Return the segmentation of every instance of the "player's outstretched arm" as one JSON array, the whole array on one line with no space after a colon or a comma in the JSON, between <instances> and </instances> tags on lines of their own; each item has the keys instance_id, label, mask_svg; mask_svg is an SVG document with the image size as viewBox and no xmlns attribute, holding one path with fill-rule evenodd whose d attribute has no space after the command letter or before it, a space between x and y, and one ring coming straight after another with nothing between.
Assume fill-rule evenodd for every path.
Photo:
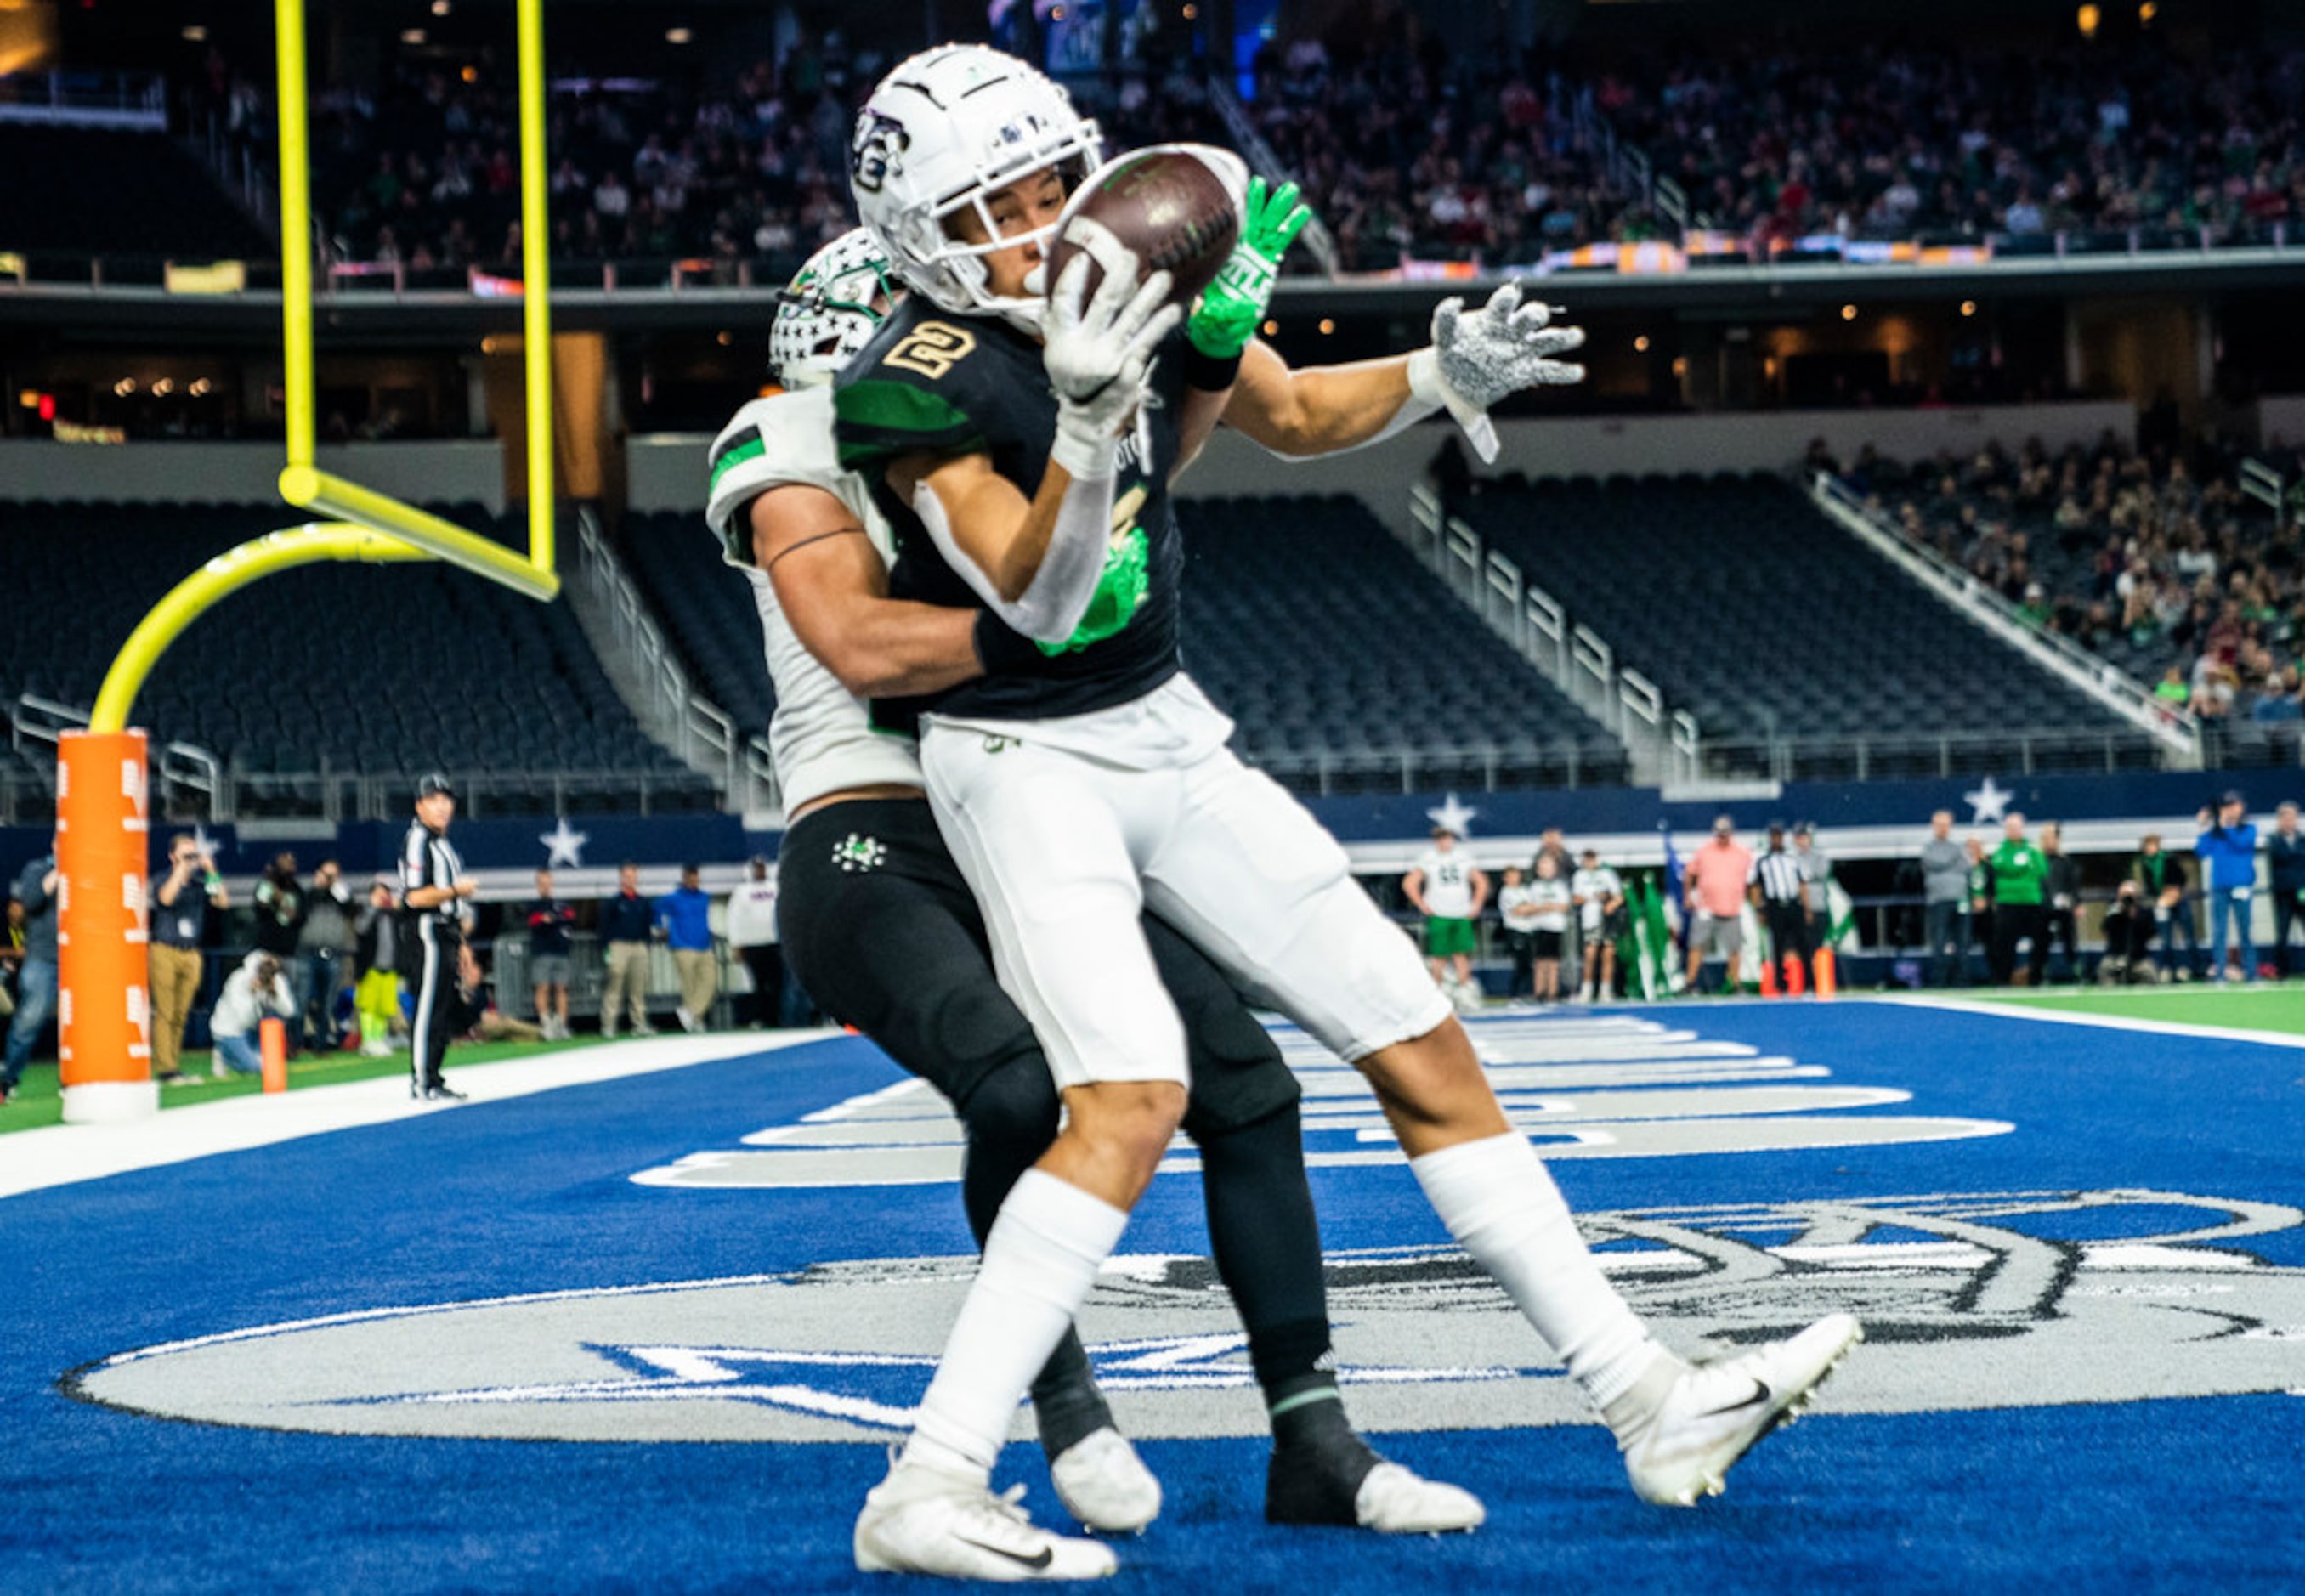
<instances>
[{"instance_id":1,"label":"player's outstretched arm","mask_svg":"<svg viewBox=\"0 0 2305 1596\"><path fill-rule=\"evenodd\" d=\"M904 697L939 692L982 674L974 642L975 612L889 598L886 593L886 568L877 550L845 505L823 489L793 483L772 489L755 497L748 511L754 562L774 586L779 605L804 647L852 692L863 697Z\"/></svg>"},{"instance_id":2,"label":"player's outstretched arm","mask_svg":"<svg viewBox=\"0 0 2305 1596\"><path fill-rule=\"evenodd\" d=\"M1240 237L1217 276L1199 299L1186 327L1189 347L1178 458L1172 478L1190 466L1227 411L1242 361L1266 315L1284 255L1313 215L1292 182L1270 191L1263 177L1251 177L1246 186Z\"/></svg>"},{"instance_id":3,"label":"player's outstretched arm","mask_svg":"<svg viewBox=\"0 0 2305 1596\"><path fill-rule=\"evenodd\" d=\"M1524 300L1518 282L1501 286L1482 308L1469 312L1453 297L1434 309L1432 344L1403 357L1294 370L1261 343L1250 348L1224 419L1272 453L1291 459L1312 458L1377 442L1444 408L1455 417L1484 461L1496 458L1497 440L1486 410L1507 395L1529 387L1569 385L1584 380L1585 367L1558 358L1583 346L1583 329L1552 325L1552 308Z\"/></svg>"}]
</instances>

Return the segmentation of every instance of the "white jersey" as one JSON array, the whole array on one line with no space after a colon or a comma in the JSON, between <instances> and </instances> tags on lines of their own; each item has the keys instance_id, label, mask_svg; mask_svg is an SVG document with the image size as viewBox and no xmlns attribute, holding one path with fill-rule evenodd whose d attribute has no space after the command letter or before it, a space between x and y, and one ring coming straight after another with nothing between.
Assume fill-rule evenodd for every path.
<instances>
[{"instance_id":1,"label":"white jersey","mask_svg":"<svg viewBox=\"0 0 2305 1596\"><path fill-rule=\"evenodd\" d=\"M1556 877L1552 879L1537 878L1530 885L1529 889L1538 911L1533 924L1535 930L1559 933L1566 932L1571 902L1570 887Z\"/></svg>"},{"instance_id":2,"label":"white jersey","mask_svg":"<svg viewBox=\"0 0 2305 1596\"><path fill-rule=\"evenodd\" d=\"M829 388L792 391L749 403L740 410L713 445L708 521L721 541L725 561L743 570L752 583L764 635L767 663L777 700L770 732L770 751L787 812L830 793L874 785L923 785L917 747L912 737L875 729L866 701L852 694L804 647L783 615L770 581L752 564L747 505L758 495L779 486L805 485L830 493L855 516L884 562L891 558L891 532L863 480L838 465Z\"/></svg>"},{"instance_id":3,"label":"white jersey","mask_svg":"<svg viewBox=\"0 0 2305 1596\"><path fill-rule=\"evenodd\" d=\"M1585 930L1600 930L1607 901L1622 896L1621 880L1612 868L1602 866L1593 869L1578 869L1571 879L1571 895L1579 900L1580 924Z\"/></svg>"},{"instance_id":4,"label":"white jersey","mask_svg":"<svg viewBox=\"0 0 2305 1596\"><path fill-rule=\"evenodd\" d=\"M777 921L778 882L773 872L762 880L744 879L732 890L727 904L727 937L730 945L738 948L778 944L779 937Z\"/></svg>"},{"instance_id":5,"label":"white jersey","mask_svg":"<svg viewBox=\"0 0 2305 1596\"><path fill-rule=\"evenodd\" d=\"M1473 913L1473 861L1459 848L1444 853L1438 848L1428 850L1414 867L1422 874L1422 896L1429 916L1442 919L1471 919Z\"/></svg>"}]
</instances>

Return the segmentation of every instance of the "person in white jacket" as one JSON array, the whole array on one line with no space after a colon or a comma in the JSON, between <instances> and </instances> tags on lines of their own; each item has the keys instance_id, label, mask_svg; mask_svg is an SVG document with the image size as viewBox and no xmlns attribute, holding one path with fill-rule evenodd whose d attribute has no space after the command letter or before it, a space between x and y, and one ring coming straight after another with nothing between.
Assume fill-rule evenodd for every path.
<instances>
[{"instance_id":1,"label":"person in white jacket","mask_svg":"<svg viewBox=\"0 0 2305 1596\"><path fill-rule=\"evenodd\" d=\"M260 1074L261 1057L254 1035L262 1019L268 1015L287 1019L299 1012L289 981L276 955L260 951L251 953L226 981L210 1017L215 1056L210 1071L219 1079L229 1072Z\"/></svg>"},{"instance_id":2,"label":"person in white jacket","mask_svg":"<svg viewBox=\"0 0 2305 1596\"><path fill-rule=\"evenodd\" d=\"M749 861L747 879L736 886L727 901L727 939L750 972L753 990L749 1024L754 1028L776 1028L783 1023L784 964L777 920L778 880L768 860L757 854Z\"/></svg>"}]
</instances>

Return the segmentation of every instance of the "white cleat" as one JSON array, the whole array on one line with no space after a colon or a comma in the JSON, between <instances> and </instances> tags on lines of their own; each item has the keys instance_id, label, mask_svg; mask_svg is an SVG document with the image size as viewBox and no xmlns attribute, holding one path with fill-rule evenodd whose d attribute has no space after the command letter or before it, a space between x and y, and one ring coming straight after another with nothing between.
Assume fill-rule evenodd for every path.
<instances>
[{"instance_id":1,"label":"white cleat","mask_svg":"<svg viewBox=\"0 0 2305 1596\"><path fill-rule=\"evenodd\" d=\"M1128 1440L1110 1425L1098 1429L1050 1461L1050 1473L1057 1494L1068 1512L1086 1528L1102 1532L1128 1533L1140 1532L1158 1516L1163 1500L1161 1485Z\"/></svg>"},{"instance_id":2,"label":"white cleat","mask_svg":"<svg viewBox=\"0 0 2305 1596\"><path fill-rule=\"evenodd\" d=\"M900 1461L870 1494L856 1524L853 1541L855 1566L863 1572L901 1572L999 1582L1102 1578L1115 1574L1118 1562L1110 1549L1093 1540L1061 1537L1033 1526L1021 1507L978 1483Z\"/></svg>"},{"instance_id":3,"label":"white cleat","mask_svg":"<svg viewBox=\"0 0 2305 1596\"><path fill-rule=\"evenodd\" d=\"M1626 1465L1636 1494L1654 1504L1685 1507L1723 1490L1726 1473L1755 1443L1807 1408L1817 1388L1864 1337L1860 1325L1850 1315L1834 1313L1788 1339L1687 1371L1668 1390L1656 1414L1623 1445Z\"/></svg>"},{"instance_id":4,"label":"white cleat","mask_svg":"<svg viewBox=\"0 0 2305 1596\"><path fill-rule=\"evenodd\" d=\"M1365 1476L1354 1499L1359 1526L1382 1533L1433 1533L1471 1531L1485 1522L1485 1508L1479 1499L1460 1487L1424 1479L1405 1466L1389 1461L1380 1463Z\"/></svg>"}]
</instances>

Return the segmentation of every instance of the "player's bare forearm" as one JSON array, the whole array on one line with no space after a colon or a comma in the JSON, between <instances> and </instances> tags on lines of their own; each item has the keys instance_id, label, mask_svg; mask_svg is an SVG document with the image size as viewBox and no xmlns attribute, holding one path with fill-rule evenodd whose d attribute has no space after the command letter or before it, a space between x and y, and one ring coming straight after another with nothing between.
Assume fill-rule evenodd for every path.
<instances>
[{"instance_id":1,"label":"player's bare forearm","mask_svg":"<svg viewBox=\"0 0 2305 1596\"><path fill-rule=\"evenodd\" d=\"M1193 464L1225 414L1234 389L1207 390L1187 386L1182 405L1178 463L1170 476L1172 482Z\"/></svg>"},{"instance_id":2,"label":"player's bare forearm","mask_svg":"<svg viewBox=\"0 0 2305 1596\"><path fill-rule=\"evenodd\" d=\"M989 454L975 454L940 460L908 459L894 462L889 470L889 483L900 495L917 503L918 490L924 486L934 497L956 544L1007 602L1015 603L1027 591L1046 557L1067 491L1074 481L1068 471L1051 461L1031 499L994 469Z\"/></svg>"},{"instance_id":3,"label":"player's bare forearm","mask_svg":"<svg viewBox=\"0 0 2305 1596\"><path fill-rule=\"evenodd\" d=\"M1227 422L1271 452L1288 457L1306 458L1356 447L1379 437L1411 399L1406 355L1340 365L1292 369L1263 341L1252 341L1244 353L1240 371L1223 414Z\"/></svg>"},{"instance_id":4,"label":"player's bare forearm","mask_svg":"<svg viewBox=\"0 0 2305 1596\"><path fill-rule=\"evenodd\" d=\"M864 697L900 697L939 692L982 674L974 642L975 611L892 599L886 595L886 568L871 541L837 499L817 488L796 486L774 489L753 501L751 512L754 563L767 572L785 615L804 647L852 692Z\"/></svg>"}]
</instances>

